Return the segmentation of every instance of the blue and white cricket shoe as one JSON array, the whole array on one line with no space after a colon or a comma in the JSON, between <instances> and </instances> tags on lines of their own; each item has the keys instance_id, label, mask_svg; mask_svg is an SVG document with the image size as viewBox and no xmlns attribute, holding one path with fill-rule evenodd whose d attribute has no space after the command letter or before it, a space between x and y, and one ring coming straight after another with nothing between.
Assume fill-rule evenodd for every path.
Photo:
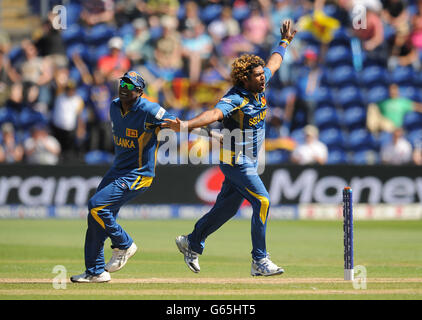
<instances>
[{"instance_id":1,"label":"blue and white cricket shoe","mask_svg":"<svg viewBox=\"0 0 422 320\"><path fill-rule=\"evenodd\" d=\"M73 276L70 278L71 282L76 283L101 283L108 282L112 279L111 278L110 274L106 271L105 271L99 275L90 275L85 273L85 272L79 275Z\"/></svg>"},{"instance_id":2,"label":"blue and white cricket shoe","mask_svg":"<svg viewBox=\"0 0 422 320\"><path fill-rule=\"evenodd\" d=\"M116 248L113 249L112 256L109 262L105 265L105 270L111 273L111 272L115 272L120 270L120 269L124 267L128 260L130 258L135 254L138 248L137 247L135 243L131 243L133 244L128 248L124 250Z\"/></svg>"},{"instance_id":3,"label":"blue and white cricket shoe","mask_svg":"<svg viewBox=\"0 0 422 320\"><path fill-rule=\"evenodd\" d=\"M268 254L267 257L263 258L259 260L252 260L251 271L251 275L254 276L271 276L280 274L284 273L284 270L280 267L279 267L270 260Z\"/></svg>"},{"instance_id":4,"label":"blue and white cricket shoe","mask_svg":"<svg viewBox=\"0 0 422 320\"><path fill-rule=\"evenodd\" d=\"M198 257L198 253L195 252L191 250L189 246L189 242L187 236L181 235L183 236L178 236L175 241L177 246L179 250L184 256L184 260L187 265L191 271L195 273L199 273L200 271L199 261Z\"/></svg>"}]
</instances>

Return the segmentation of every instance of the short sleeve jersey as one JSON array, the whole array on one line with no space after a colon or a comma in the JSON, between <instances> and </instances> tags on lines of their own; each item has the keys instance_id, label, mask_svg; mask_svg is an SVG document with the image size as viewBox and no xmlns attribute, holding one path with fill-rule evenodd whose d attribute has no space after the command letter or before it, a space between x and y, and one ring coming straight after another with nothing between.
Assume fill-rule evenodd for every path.
<instances>
[{"instance_id":1,"label":"short sleeve jersey","mask_svg":"<svg viewBox=\"0 0 422 320\"><path fill-rule=\"evenodd\" d=\"M256 163L259 151L265 138L265 120L268 107L265 95L265 91L261 93L253 94L247 90L237 86L233 86L215 106L222 111L224 116L223 123L224 128L229 130L231 137L230 145L223 144L222 153L229 151L231 155L237 159L241 154ZM264 71L266 87L272 75L271 70L265 67ZM223 157L220 154L220 159Z\"/></svg>"},{"instance_id":2,"label":"short sleeve jersey","mask_svg":"<svg viewBox=\"0 0 422 320\"><path fill-rule=\"evenodd\" d=\"M151 102L144 98L139 97L130 111L125 114L122 111L120 99L118 98L112 101L110 109L110 118L112 123L112 127L115 150L115 159L112 167L118 171L127 172L135 170L135 173L140 175L154 177L159 142L157 136L160 129L160 125L165 118L174 119L174 116L171 115L163 108L159 104Z\"/></svg>"}]
</instances>

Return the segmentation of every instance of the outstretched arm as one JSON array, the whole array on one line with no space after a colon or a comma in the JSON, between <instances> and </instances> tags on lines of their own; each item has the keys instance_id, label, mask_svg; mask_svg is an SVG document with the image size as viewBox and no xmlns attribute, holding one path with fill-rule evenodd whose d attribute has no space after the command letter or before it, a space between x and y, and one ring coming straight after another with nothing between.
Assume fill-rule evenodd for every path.
<instances>
[{"instance_id":1,"label":"outstretched arm","mask_svg":"<svg viewBox=\"0 0 422 320\"><path fill-rule=\"evenodd\" d=\"M186 130L190 131L196 128L204 127L219 120L223 120L223 113L220 109L214 108L215 109L208 110L203 112L194 118L187 121L183 121L177 118L175 120L169 119L164 119L165 123L162 124L161 128L169 128L178 131Z\"/></svg>"},{"instance_id":2,"label":"outstretched arm","mask_svg":"<svg viewBox=\"0 0 422 320\"><path fill-rule=\"evenodd\" d=\"M283 60L284 54L288 46L294 38L296 34L296 30L292 31L291 21L286 19L280 29L281 37L281 41L278 48L273 52L268 61L266 67L270 69L273 74L279 69Z\"/></svg>"}]
</instances>

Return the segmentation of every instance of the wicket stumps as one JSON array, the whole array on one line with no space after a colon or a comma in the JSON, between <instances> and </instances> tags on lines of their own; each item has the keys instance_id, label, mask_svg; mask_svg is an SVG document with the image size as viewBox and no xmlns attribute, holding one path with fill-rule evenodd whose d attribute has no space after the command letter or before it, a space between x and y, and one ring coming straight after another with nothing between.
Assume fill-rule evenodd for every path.
<instances>
[{"instance_id":1,"label":"wicket stumps","mask_svg":"<svg viewBox=\"0 0 422 320\"><path fill-rule=\"evenodd\" d=\"M353 268L354 270L353 253L353 216L352 193L352 189L349 187L345 187L343 190L343 215L344 247L344 280L354 280L354 275Z\"/></svg>"}]
</instances>

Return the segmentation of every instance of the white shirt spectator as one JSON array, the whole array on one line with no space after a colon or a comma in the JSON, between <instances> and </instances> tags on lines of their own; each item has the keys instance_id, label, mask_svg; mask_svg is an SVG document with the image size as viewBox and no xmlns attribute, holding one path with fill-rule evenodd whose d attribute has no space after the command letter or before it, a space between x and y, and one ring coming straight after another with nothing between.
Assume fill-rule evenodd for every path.
<instances>
[{"instance_id":1,"label":"white shirt spectator","mask_svg":"<svg viewBox=\"0 0 422 320\"><path fill-rule=\"evenodd\" d=\"M313 126L309 125L304 128L306 138L305 143L300 145L293 151L292 156L292 162L302 165L315 164L325 164L327 160L328 156L328 149L325 144L318 140L318 129Z\"/></svg>"},{"instance_id":2,"label":"white shirt spectator","mask_svg":"<svg viewBox=\"0 0 422 320\"><path fill-rule=\"evenodd\" d=\"M296 149L293 152L292 156L297 163L303 165L318 163L319 161L316 159L321 159L324 163L326 160L328 155L328 151L326 146L320 141L317 140L312 142L301 145Z\"/></svg>"},{"instance_id":3,"label":"white shirt spectator","mask_svg":"<svg viewBox=\"0 0 422 320\"><path fill-rule=\"evenodd\" d=\"M412 147L410 143L406 139L402 137L398 137L397 140L393 141L381 148L381 158L383 163L395 165L410 163L412 159Z\"/></svg>"},{"instance_id":4,"label":"white shirt spectator","mask_svg":"<svg viewBox=\"0 0 422 320\"><path fill-rule=\"evenodd\" d=\"M59 156L61 149L60 144L57 139L47 133L46 129L37 127L33 129L32 136L25 140L24 144L25 156L26 161L31 164L53 165L57 164L59 160Z\"/></svg>"},{"instance_id":5,"label":"white shirt spectator","mask_svg":"<svg viewBox=\"0 0 422 320\"><path fill-rule=\"evenodd\" d=\"M74 94L75 95L60 94L56 99L52 116L53 123L57 128L68 131L72 131L76 129L77 125L77 121L78 117L82 110L84 106L84 102L82 98L78 95Z\"/></svg>"}]
</instances>

